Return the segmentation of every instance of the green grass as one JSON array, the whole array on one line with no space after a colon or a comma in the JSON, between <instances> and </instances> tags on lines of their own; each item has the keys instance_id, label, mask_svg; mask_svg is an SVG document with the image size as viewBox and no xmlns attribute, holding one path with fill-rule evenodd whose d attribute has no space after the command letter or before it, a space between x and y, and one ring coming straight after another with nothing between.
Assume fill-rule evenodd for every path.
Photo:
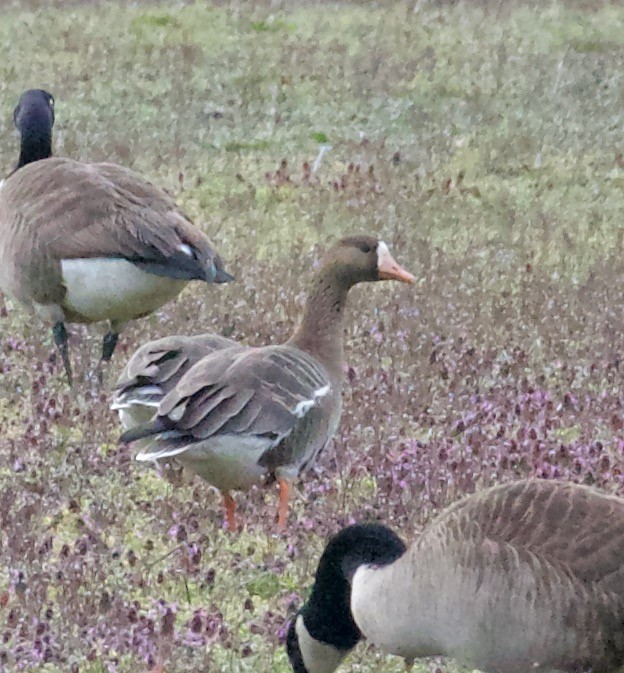
<instances>
[{"instance_id":1,"label":"green grass","mask_svg":"<svg viewBox=\"0 0 624 673\"><path fill-rule=\"evenodd\" d=\"M128 165L166 187L208 232L240 282L222 290L190 287L176 305L126 331L127 349L116 358L116 372L137 341L166 333L217 329L256 343L281 338L296 318L314 246L346 233L367 231L393 241L397 258L422 278L414 299L400 288L359 292L353 313L363 317L348 332L350 362L364 371L368 366L400 367L397 354L372 346L366 335L377 300L380 318L412 333L413 357L398 374L403 391L416 376L438 376L422 367L419 336L445 332L448 314L461 314L467 301L474 338L504 345L516 339L528 352L527 376L546 371L557 349L540 331L542 306L521 309L525 266L568 296L596 277L620 283L624 217L623 121L624 7L599 3L574 6L562 1L544 4L489 2L415 3L281 3L277 10L268 3L15 3L3 8L0 28L0 160L8 171L18 154L11 113L22 89L43 86L56 95L56 153L90 161L110 160ZM180 624L199 606L217 604L230 631L230 650L218 644L204 652L170 651L167 671L289 671L285 655L274 639L249 632L249 622L270 611L284 614L287 594L308 587L324 540L304 531L296 534L306 553L289 560L286 540L272 536L275 493L240 500L257 523L235 538L220 531L218 498L201 482L176 487L140 466L127 467L124 451L114 444L118 431L103 394L86 384L71 397L46 363L40 372L32 363L48 362L51 339L19 308L13 305L1 329L23 341L25 350L4 353L11 368L0 374L1 490L15 490L34 508L27 537L34 541L53 533L53 557L91 525L100 531L103 557L121 548L121 560L104 562L91 577L113 595L148 606L156 597L177 603ZM201 572L185 583L185 564L168 532L176 515L199 522L193 537L204 536ZM374 477L337 484L337 499L349 514L377 497ZM342 667L368 673L399 673L404 663L361 649ZM366 423L346 401L346 430L336 445L367 446ZM401 399L395 423L423 441L430 431L411 422L409 402ZM100 651L86 664L78 632L70 634L82 672L106 671ZM72 345L77 371L86 372L98 346L85 337L86 346ZM579 362L585 350L574 340L582 326L558 325ZM39 423L50 398L72 420ZM524 321L513 335L492 317L517 311ZM391 316L392 309L411 302L423 312L411 322ZM39 512L28 494L44 480L47 511ZM322 145L330 145L309 184L304 184L304 161L313 166ZM123 655L119 673L142 670L143 662ZM295 499L291 524L305 516L305 504ZM21 455L29 467L16 475L8 466ZM138 555L141 573L127 566L128 551ZM213 586L200 580L212 566L218 571ZM45 570L29 559L30 582ZM607 354L611 336L592 343ZM36 452L23 437L29 432L38 439ZM19 555L10 556L10 570L19 569ZM8 584L8 575L0 568L0 590ZM240 657L243 644L251 644L251 656ZM243 608L247 596L254 602L253 614ZM40 388L33 387L42 371L47 378ZM440 297L435 309L426 309L432 296ZM0 532L0 543L10 540L9 529ZM283 559L284 570L266 571ZM561 437L581 434L576 426ZM61 669L42 664L45 673Z\"/></svg>"},{"instance_id":2,"label":"green grass","mask_svg":"<svg viewBox=\"0 0 624 673\"><path fill-rule=\"evenodd\" d=\"M490 20L481 7L425 5L418 14L402 3L378 13L373 7L327 3L310 7L293 6L279 14L242 4L223 8L200 5L138 8L112 4L95 7L62 4L53 10L7 11L0 29L4 101L1 150L8 166L14 157L10 109L22 89L39 84L51 88L58 98L57 151L80 158L119 160L153 176L172 189L179 189L178 174L184 178L181 200L217 234L226 254L264 238L280 244L273 252L286 254L300 232L307 241L364 225L359 213L329 195L321 232L312 223L318 214L318 202L296 192L268 200L261 195L264 174L285 157L296 175L304 161L313 161L320 141L333 145L323 162L320 180L338 179L348 161L384 163L398 150L403 158L401 168L385 171L380 209L393 202L397 220L384 225L392 232L401 221L445 248L445 254L464 255L470 245L512 245L547 265L560 266L564 249L566 272L583 274L594 261L618 246L616 220L623 194L624 176L615 161L619 140L619 71L624 51L621 10L612 6L585 13L552 3L537 14L534 6L495 10ZM444 181L456 182L460 173L469 192L445 194ZM545 245L545 228L553 234Z\"/></svg>"}]
</instances>

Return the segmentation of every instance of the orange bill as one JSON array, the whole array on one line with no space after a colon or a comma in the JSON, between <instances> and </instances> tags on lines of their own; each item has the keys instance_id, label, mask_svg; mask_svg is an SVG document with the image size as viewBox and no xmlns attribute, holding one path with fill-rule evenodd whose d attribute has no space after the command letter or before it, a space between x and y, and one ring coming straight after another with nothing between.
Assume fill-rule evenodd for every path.
<instances>
[{"instance_id":1,"label":"orange bill","mask_svg":"<svg viewBox=\"0 0 624 673\"><path fill-rule=\"evenodd\" d=\"M407 283L415 283L415 277L398 264L391 255L387 246L382 240L377 245L378 265L378 270L379 278L385 280L395 280Z\"/></svg>"}]
</instances>

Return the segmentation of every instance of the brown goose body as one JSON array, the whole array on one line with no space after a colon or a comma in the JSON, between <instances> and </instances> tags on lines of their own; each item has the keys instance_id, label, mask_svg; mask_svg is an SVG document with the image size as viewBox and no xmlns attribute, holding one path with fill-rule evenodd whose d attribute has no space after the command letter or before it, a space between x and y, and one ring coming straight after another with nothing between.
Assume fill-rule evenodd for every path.
<instances>
[{"instance_id":1,"label":"brown goose body","mask_svg":"<svg viewBox=\"0 0 624 673\"><path fill-rule=\"evenodd\" d=\"M213 351L190 368L160 402L155 420L123 433L120 441L129 442L153 437L149 450L137 455L138 460L156 460L173 457L224 493L229 524L234 525L231 490L245 490L256 484L277 479L281 485L280 527L285 526L286 506L290 484L316 457L337 428L341 412L342 370L342 316L349 288L357 282L388 277L411 282L414 278L395 263L384 244L368 237L342 240L333 250L315 279L302 321L289 342L278 346L242 347L238 344Z\"/></svg>"},{"instance_id":2,"label":"brown goose body","mask_svg":"<svg viewBox=\"0 0 624 673\"><path fill-rule=\"evenodd\" d=\"M396 548L385 557L379 544L375 560L370 554L385 533L373 530L360 563L353 563L348 581L347 604L351 626L356 625L361 635L386 651L409 659L440 654L489 673L615 672L624 664L624 500L586 487L562 482L527 480L488 489L456 503L437 517L407 551ZM351 647L338 647L311 636L320 632L323 598L312 594L311 609L303 609L289 636L290 658L297 673L315 673L333 670ZM357 556L357 543L351 531L350 553ZM321 658L326 662L335 658L332 668L321 668Z\"/></svg>"},{"instance_id":3,"label":"brown goose body","mask_svg":"<svg viewBox=\"0 0 624 673\"><path fill-rule=\"evenodd\" d=\"M131 171L111 164L87 164L64 158L50 158L24 166L4 182L0 190L0 286L4 291L32 307L50 323L65 322L89 323L107 320L121 325L148 314L177 295L191 279L212 282L220 261L206 236L183 214L170 197Z\"/></svg>"},{"instance_id":4,"label":"brown goose body","mask_svg":"<svg viewBox=\"0 0 624 673\"><path fill-rule=\"evenodd\" d=\"M42 90L24 93L14 115L22 135L22 152L18 168L0 184L0 290L27 305L53 326L55 339L61 350L67 374L71 378L65 323L111 322L111 330L105 339L102 360L110 360L119 333L128 321L147 315L178 295L190 280L199 280L209 283L227 282L232 279L206 235L182 212L167 194L129 169L110 163L90 164L51 156L50 141L41 153L27 150L42 134L50 140L53 120L51 96Z\"/></svg>"}]
</instances>

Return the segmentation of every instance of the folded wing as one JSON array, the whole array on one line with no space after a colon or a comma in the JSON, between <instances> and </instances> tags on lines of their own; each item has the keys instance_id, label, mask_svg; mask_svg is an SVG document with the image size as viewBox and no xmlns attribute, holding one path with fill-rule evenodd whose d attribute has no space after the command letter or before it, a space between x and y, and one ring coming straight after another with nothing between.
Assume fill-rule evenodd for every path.
<instances>
[{"instance_id":1,"label":"folded wing","mask_svg":"<svg viewBox=\"0 0 624 673\"><path fill-rule=\"evenodd\" d=\"M277 446L292 434L331 391L329 376L321 364L306 353L294 347L283 345L260 348L229 348L212 353L193 366L161 403L156 420L123 434L120 441L129 442L145 437L157 436L162 440L155 444L153 458L179 454L194 443L224 436L239 438L241 447L262 442L268 451Z\"/></svg>"},{"instance_id":2,"label":"folded wing","mask_svg":"<svg viewBox=\"0 0 624 673\"><path fill-rule=\"evenodd\" d=\"M115 410L125 409L135 406L145 406L157 409L162 400L189 369L204 357L216 351L237 346L235 341L216 334L206 334L194 336L171 336L149 342L138 349L129 360L115 386L115 391L111 408Z\"/></svg>"}]
</instances>

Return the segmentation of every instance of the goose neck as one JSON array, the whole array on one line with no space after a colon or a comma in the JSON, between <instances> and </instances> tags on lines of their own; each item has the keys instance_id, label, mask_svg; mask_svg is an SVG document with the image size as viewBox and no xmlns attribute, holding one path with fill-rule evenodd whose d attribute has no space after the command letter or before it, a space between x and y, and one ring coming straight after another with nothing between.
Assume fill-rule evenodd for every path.
<instances>
[{"instance_id":1,"label":"goose neck","mask_svg":"<svg viewBox=\"0 0 624 673\"><path fill-rule=\"evenodd\" d=\"M320 560L311 594L309 599L290 628L287 644L290 659L296 673L332 673L342 660L364 635L352 611L352 580L362 566L374 566L380 568L379 572L403 555L406 548L403 542L388 528L374 523L347 527L331 539Z\"/></svg>"},{"instance_id":2,"label":"goose neck","mask_svg":"<svg viewBox=\"0 0 624 673\"><path fill-rule=\"evenodd\" d=\"M30 163L48 158L52 155L52 144L51 131L39 128L30 128L24 130L22 134L20 154L16 169L18 169Z\"/></svg>"},{"instance_id":3,"label":"goose neck","mask_svg":"<svg viewBox=\"0 0 624 673\"><path fill-rule=\"evenodd\" d=\"M343 361L343 316L349 290L354 283L340 274L338 269L329 267L321 270L313 280L312 289L306 303L302 318L289 342L314 356L330 369L340 369Z\"/></svg>"}]
</instances>

